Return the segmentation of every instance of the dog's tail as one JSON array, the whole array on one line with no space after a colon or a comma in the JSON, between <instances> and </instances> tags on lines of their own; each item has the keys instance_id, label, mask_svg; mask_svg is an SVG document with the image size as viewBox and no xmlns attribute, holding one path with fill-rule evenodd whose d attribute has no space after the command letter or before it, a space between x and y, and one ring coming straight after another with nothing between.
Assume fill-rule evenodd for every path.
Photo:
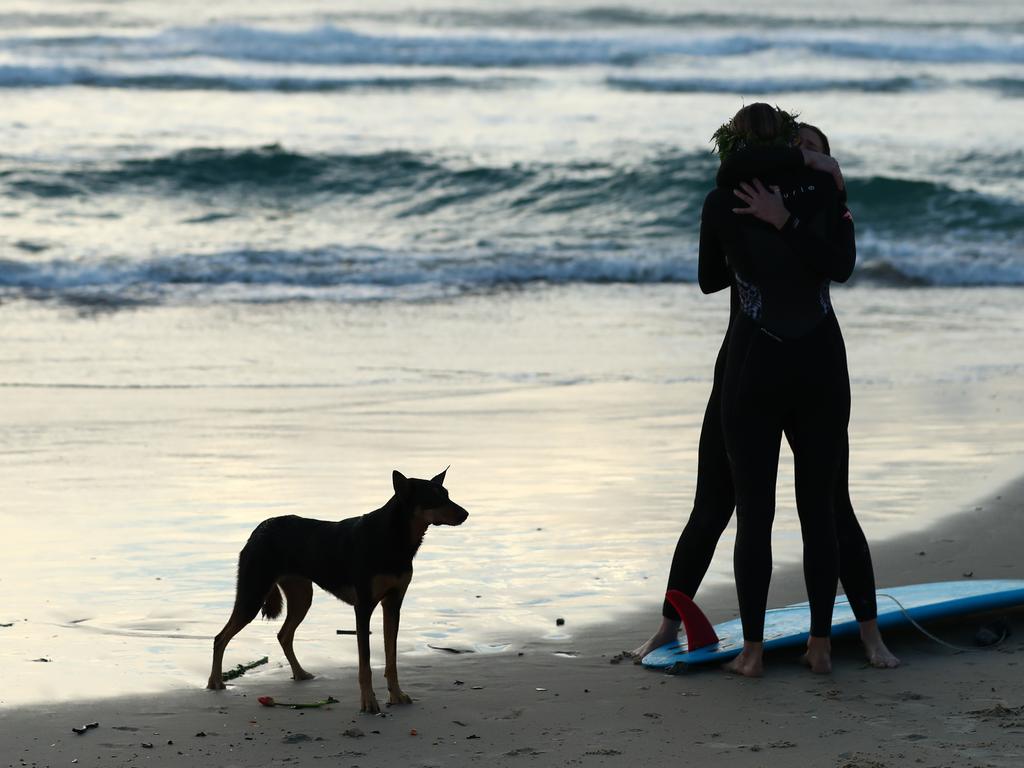
<instances>
[{"instance_id":1,"label":"dog's tail","mask_svg":"<svg viewBox=\"0 0 1024 768\"><path fill-rule=\"evenodd\" d=\"M275 619L281 614L283 603L282 591L276 582L267 595L262 607L262 614L265 619Z\"/></svg>"}]
</instances>

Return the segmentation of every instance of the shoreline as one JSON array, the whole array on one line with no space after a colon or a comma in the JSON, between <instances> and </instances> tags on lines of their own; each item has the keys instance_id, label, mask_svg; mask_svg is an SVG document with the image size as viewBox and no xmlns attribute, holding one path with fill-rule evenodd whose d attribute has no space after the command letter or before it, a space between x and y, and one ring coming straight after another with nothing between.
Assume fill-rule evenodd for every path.
<instances>
[{"instance_id":1,"label":"shoreline","mask_svg":"<svg viewBox=\"0 0 1024 768\"><path fill-rule=\"evenodd\" d=\"M906 761L939 766L1018 766L1024 754L1024 699L1019 683L1024 647L1024 611L1006 612L1014 634L995 650L955 655L911 629L887 633L887 640L904 665L886 672L866 667L856 641L836 642L833 674L816 677L779 652L767 657L766 677L752 681L709 670L671 677L612 660L617 653L640 644L657 623L657 601L652 606L579 631L570 641L525 640L517 653L402 658L399 667L404 689L416 699L414 706L385 709L386 717L359 715L354 665L302 684L261 681L257 674L244 677L225 693L196 688L163 694L0 709L5 764L68 765L177 765L199 760L212 764L269 765L325 758L342 765L463 765L483 758L496 765L595 765L622 765L640 760L661 764L685 754L707 765L754 766L776 763L873 768ZM1024 476L945 518L924 531L875 544L872 549L878 587L914 582L1019 576L1019 515L1024 509ZM804 600L802 569L787 566L773 574L771 606ZM733 586L716 584L697 598L714 622L735 616ZM973 616L929 627L951 642L968 646L983 618ZM341 700L322 710L266 709L255 702L263 694L285 701ZM374 681L378 696L387 697L380 660L375 656ZM100 726L78 736L70 728L97 721Z\"/></svg>"}]
</instances>

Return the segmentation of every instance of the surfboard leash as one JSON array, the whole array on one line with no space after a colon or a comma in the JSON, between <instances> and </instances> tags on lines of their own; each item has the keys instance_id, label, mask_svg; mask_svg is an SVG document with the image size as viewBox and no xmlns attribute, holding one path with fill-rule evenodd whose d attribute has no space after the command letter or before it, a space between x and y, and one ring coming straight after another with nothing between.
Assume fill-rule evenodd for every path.
<instances>
[{"instance_id":1,"label":"surfboard leash","mask_svg":"<svg viewBox=\"0 0 1024 768\"><path fill-rule=\"evenodd\" d=\"M986 650L993 650L999 646L1008 636L1008 631L1004 629L1000 638L990 645L978 647L971 647L959 646L948 642L938 637L927 630L910 615L908 611L899 600L891 595L880 592L876 592L877 597L883 597L892 600L901 611L905 619L920 632L928 638L937 643L953 650L958 653L969 652L974 652Z\"/></svg>"}]
</instances>

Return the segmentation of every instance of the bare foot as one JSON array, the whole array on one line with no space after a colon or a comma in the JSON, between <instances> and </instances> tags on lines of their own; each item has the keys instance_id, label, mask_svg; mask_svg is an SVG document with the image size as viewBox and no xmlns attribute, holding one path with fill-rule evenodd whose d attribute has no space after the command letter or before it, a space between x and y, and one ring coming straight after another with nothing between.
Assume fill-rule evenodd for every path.
<instances>
[{"instance_id":1,"label":"bare foot","mask_svg":"<svg viewBox=\"0 0 1024 768\"><path fill-rule=\"evenodd\" d=\"M315 675L304 670L300 670L297 672L293 673L293 680L298 681L304 681L314 679Z\"/></svg>"},{"instance_id":2,"label":"bare foot","mask_svg":"<svg viewBox=\"0 0 1024 768\"><path fill-rule=\"evenodd\" d=\"M808 666L813 673L820 674L827 674L832 671L831 660L831 647L830 638L820 638L811 636L808 640L806 653L801 658L802 662Z\"/></svg>"},{"instance_id":3,"label":"bare foot","mask_svg":"<svg viewBox=\"0 0 1024 768\"><path fill-rule=\"evenodd\" d=\"M222 679L217 678L216 680L212 675L209 679L206 687L210 690L225 690L226 686Z\"/></svg>"},{"instance_id":4,"label":"bare foot","mask_svg":"<svg viewBox=\"0 0 1024 768\"><path fill-rule=\"evenodd\" d=\"M663 617L661 624L658 630L650 639L640 646L627 654L634 659L634 663L639 664L644 657L652 651L666 644L678 639L678 635L681 622L668 619Z\"/></svg>"},{"instance_id":5,"label":"bare foot","mask_svg":"<svg viewBox=\"0 0 1024 768\"><path fill-rule=\"evenodd\" d=\"M876 620L860 622L860 634L869 664L873 667L881 669L895 668L900 665L900 660L888 649L883 640Z\"/></svg>"},{"instance_id":6,"label":"bare foot","mask_svg":"<svg viewBox=\"0 0 1024 768\"><path fill-rule=\"evenodd\" d=\"M745 641L743 649L737 657L722 666L724 671L748 677L762 677L764 672L763 657L763 642Z\"/></svg>"}]
</instances>

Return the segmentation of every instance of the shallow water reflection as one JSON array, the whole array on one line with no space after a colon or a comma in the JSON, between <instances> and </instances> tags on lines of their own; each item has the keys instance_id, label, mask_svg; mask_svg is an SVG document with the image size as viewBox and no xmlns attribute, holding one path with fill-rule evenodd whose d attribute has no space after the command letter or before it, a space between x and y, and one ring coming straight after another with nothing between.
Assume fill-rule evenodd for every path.
<instances>
[{"instance_id":1,"label":"shallow water reflection","mask_svg":"<svg viewBox=\"0 0 1024 768\"><path fill-rule=\"evenodd\" d=\"M589 625L646 604L655 618L672 550L690 505L698 432L725 313L689 286L605 287L568 291L554 289L440 305L390 307L385 323L381 307L294 307L152 311L83 321L41 307L2 306L3 335L33 339L32 345L7 345L1 428L3 603L0 616L3 705L205 684L211 641L231 610L236 555L256 522L291 512L330 520L380 507L390 495L390 469L428 477L450 463L447 486L472 515L464 526L429 531L403 613L400 649L419 655L442 653L429 645L491 653L513 650L526 638L541 638L562 651ZM1009 340L1022 315L1009 292L985 292L985 317L1002 307L991 348L975 342L968 308L956 314L963 323L934 337L926 321L963 292L892 292L900 313L883 314L875 291L851 290L841 296L854 381L851 493L870 538L885 537L958 510L999 479L1024 446L1024 409L1016 381L1024 356ZM356 641L335 631L355 628L352 610L320 592L295 644L305 667L327 678L353 675ZM226 666L270 655L271 663L238 681L240 690L289 676L275 639L276 628L258 620L231 643ZM800 555L789 459L784 451L775 550L779 563ZM722 540L709 580L730 579L731 528ZM379 615L374 622L374 661L383 664ZM214 373L198 365L204 358L222 362ZM133 352L111 361L111 345ZM603 334L595 338L590 320L600 317Z\"/></svg>"}]
</instances>

